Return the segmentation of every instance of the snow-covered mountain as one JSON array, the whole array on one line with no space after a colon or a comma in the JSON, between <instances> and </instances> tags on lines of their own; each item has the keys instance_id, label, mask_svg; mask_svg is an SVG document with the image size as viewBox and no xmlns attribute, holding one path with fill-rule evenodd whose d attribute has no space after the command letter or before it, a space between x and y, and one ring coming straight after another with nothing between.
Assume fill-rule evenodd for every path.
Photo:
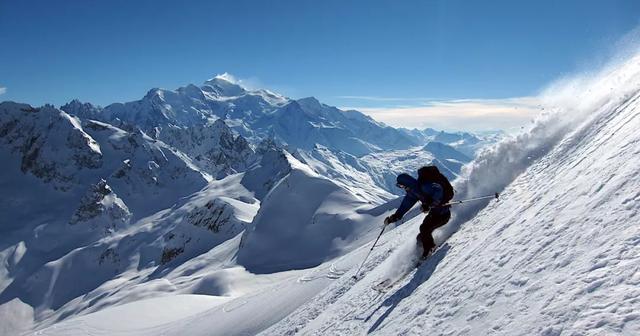
<instances>
[{"instance_id":1,"label":"snow-covered mountain","mask_svg":"<svg viewBox=\"0 0 640 336\"><path fill-rule=\"evenodd\" d=\"M218 178L244 171L257 162L258 158L247 140L240 135L236 136L223 120L219 119L209 124L180 127L172 125L167 126L156 134L156 138L179 150L190 158L202 170Z\"/></svg>"},{"instance_id":2,"label":"snow-covered mountain","mask_svg":"<svg viewBox=\"0 0 640 336\"><path fill-rule=\"evenodd\" d=\"M248 90L233 82L228 75L222 74L207 81L201 86L189 85L176 90L152 89L141 100L125 103L116 103L103 108L74 100L60 109L77 116L107 122L117 125L124 123L138 127L155 138L162 138L163 131L168 127L188 127L206 125L218 119L222 119L241 135L252 140L272 138L284 145L296 148L311 149L316 143L359 156L373 151L404 148L421 144L415 138L396 129L377 122L371 118L357 111L344 111L322 104L312 97L295 100L284 97L266 90Z\"/></svg>"},{"instance_id":3,"label":"snow-covered mountain","mask_svg":"<svg viewBox=\"0 0 640 336\"><path fill-rule=\"evenodd\" d=\"M113 104L103 108L75 100L60 108L82 119L97 120L131 131L138 129L151 138L160 140L183 153L200 169L216 178L244 171L260 159L254 151L260 141L269 139L305 161L322 174L336 178L347 187L362 188L357 184L366 184L373 201L387 200L399 191L390 182L393 175L431 163L438 164L451 178L459 175L461 164L469 161L464 154L456 155L456 160L441 156L438 148L419 148L429 142L435 143L437 138L448 142L453 151L467 152L469 157L473 157L478 149L496 141L496 139L481 139L469 133L446 133L428 129L424 131L397 129L384 125L357 111L344 111L321 103L312 97L295 100L264 90L248 90L236 83L230 75L222 74L207 81L201 86L189 85L176 90L152 89L139 101ZM401 161L413 159L413 164L395 169L385 169L384 177L380 176L378 167L368 167L366 155L397 150L395 154ZM359 177L354 181L353 174Z\"/></svg>"},{"instance_id":4,"label":"snow-covered mountain","mask_svg":"<svg viewBox=\"0 0 640 336\"><path fill-rule=\"evenodd\" d=\"M329 179L318 175L306 165L301 163L289 154L283 152L281 160L287 165L286 174L271 189L262 202L259 210L252 223L244 233L238 255L238 263L253 273L267 273L316 266L327 260L344 254L350 245L369 228L355 217L357 209L371 207L367 202ZM278 176L278 170L269 175Z\"/></svg>"},{"instance_id":5,"label":"snow-covered mountain","mask_svg":"<svg viewBox=\"0 0 640 336\"><path fill-rule=\"evenodd\" d=\"M26 288L43 292L47 302L59 302L59 292L74 298L53 312L46 309L36 310L40 335L75 335L93 333L133 335L165 334L220 335L244 334L285 335L420 334L427 333L461 335L569 335L640 334L639 302L640 232L635 219L640 208L640 181L637 167L640 139L640 69L637 56L622 65L608 68L592 80L571 81L569 85L555 86L542 96L549 108L530 129L482 151L470 164L464 166L455 185L459 198L502 191L500 202L479 202L454 208L454 217L435 237L443 246L420 267L385 292L375 291L374 285L407 269L421 217L417 211L409 212L405 222L387 229L354 281L355 273L379 232L383 218L397 206L397 201L368 203L364 180L350 183L339 177L352 169L366 176L369 168L386 161L394 162L394 153L373 153L360 157L322 146L285 152L268 141L262 144L260 162L249 170L214 181L175 206L159 212L101 240L93 255L109 261L120 274L82 295L60 286L66 281L52 282L53 274L65 275L63 265L90 265L82 255L93 248L89 246L48 264L39 277L23 281ZM222 242L214 240L188 251L191 241L166 239L168 233L193 228L215 237L209 212L228 219L231 236L238 224L250 228ZM0 314L16 328L27 328L35 298L7 296L4 289ZM11 279L30 248L22 244L11 244L0 253L7 267L2 279ZM116 187L99 182L83 198L106 207L111 188L123 201ZM462 159L443 144L424 144L453 163ZM165 247L184 253L164 264L158 259ZM216 211L190 211L211 205ZM228 213L212 204L227 204ZM55 290L44 292L45 284L53 284ZM91 270L100 277L107 275Z\"/></svg>"},{"instance_id":6,"label":"snow-covered mountain","mask_svg":"<svg viewBox=\"0 0 640 336\"><path fill-rule=\"evenodd\" d=\"M21 171L32 175L52 184L54 188L64 191L70 189L75 179L87 171L91 171L99 168L103 165L101 149L95 140L84 131L80 125L80 121L48 105L41 108L34 108L28 105L5 102L0 105L2 142L5 148L19 159Z\"/></svg>"},{"instance_id":7,"label":"snow-covered mountain","mask_svg":"<svg viewBox=\"0 0 640 336\"><path fill-rule=\"evenodd\" d=\"M421 129L412 129L400 128L399 130L419 139L420 143L436 142L448 145L454 148L458 151L469 157L473 157L483 148L501 140L505 135L503 131L485 132L482 134L474 134L467 132L452 132L438 131L431 128Z\"/></svg>"}]
</instances>

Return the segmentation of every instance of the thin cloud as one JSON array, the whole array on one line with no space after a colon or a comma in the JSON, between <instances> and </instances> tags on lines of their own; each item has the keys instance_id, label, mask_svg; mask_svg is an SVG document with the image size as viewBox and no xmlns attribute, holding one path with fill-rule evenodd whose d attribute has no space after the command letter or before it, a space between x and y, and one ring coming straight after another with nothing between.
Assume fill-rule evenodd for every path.
<instances>
[{"instance_id":1,"label":"thin cloud","mask_svg":"<svg viewBox=\"0 0 640 336\"><path fill-rule=\"evenodd\" d=\"M377 120L396 127L417 128L433 127L437 129L483 131L500 129L509 131L525 126L543 109L539 100L534 97L518 97L502 99L462 99L442 101L428 101L412 106L372 107L348 107L369 115Z\"/></svg>"},{"instance_id":2,"label":"thin cloud","mask_svg":"<svg viewBox=\"0 0 640 336\"><path fill-rule=\"evenodd\" d=\"M290 87L273 84L266 84L259 78L254 76L245 78L241 78L227 72L217 75L213 78L220 78L240 86L247 90L251 91L269 88L267 91L272 92L276 92L281 95L288 97L295 96L295 89Z\"/></svg>"},{"instance_id":3,"label":"thin cloud","mask_svg":"<svg viewBox=\"0 0 640 336\"><path fill-rule=\"evenodd\" d=\"M221 79L240 86L244 87L246 89L253 90L264 87L261 82L257 77L243 78L239 78L225 71L224 73L216 75L213 79Z\"/></svg>"},{"instance_id":4,"label":"thin cloud","mask_svg":"<svg viewBox=\"0 0 640 336\"><path fill-rule=\"evenodd\" d=\"M373 101L431 101L436 100L435 98L425 97L412 97L408 98L400 97L390 97L368 96L357 96L348 95L344 96L338 96L335 98L342 99L356 100Z\"/></svg>"},{"instance_id":5,"label":"thin cloud","mask_svg":"<svg viewBox=\"0 0 640 336\"><path fill-rule=\"evenodd\" d=\"M5 94L7 92L7 88L5 87L0 87L0 95Z\"/></svg>"}]
</instances>

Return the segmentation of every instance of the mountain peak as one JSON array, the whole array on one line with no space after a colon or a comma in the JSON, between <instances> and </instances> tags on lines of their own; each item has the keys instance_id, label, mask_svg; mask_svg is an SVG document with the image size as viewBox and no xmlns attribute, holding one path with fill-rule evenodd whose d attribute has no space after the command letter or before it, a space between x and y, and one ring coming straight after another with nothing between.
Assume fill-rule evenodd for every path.
<instances>
[{"instance_id":1,"label":"mountain peak","mask_svg":"<svg viewBox=\"0 0 640 336\"><path fill-rule=\"evenodd\" d=\"M176 92L187 95L187 96L196 98L200 99L204 99L204 96L202 91L198 86L191 84L186 85L188 86L177 88Z\"/></svg>"},{"instance_id":2,"label":"mountain peak","mask_svg":"<svg viewBox=\"0 0 640 336\"><path fill-rule=\"evenodd\" d=\"M216 76L206 81L205 81L204 85L213 88L214 91L220 95L225 96L239 96L245 94L246 92L245 88L240 85L240 81L238 80L232 75L226 72L225 73L216 75Z\"/></svg>"},{"instance_id":3,"label":"mountain peak","mask_svg":"<svg viewBox=\"0 0 640 336\"><path fill-rule=\"evenodd\" d=\"M69 114L77 116L83 118L91 119L95 119L99 118L102 108L98 106L93 105L87 102L84 103L78 99L73 99L68 103L60 107L60 111L61 110Z\"/></svg>"},{"instance_id":4,"label":"mountain peak","mask_svg":"<svg viewBox=\"0 0 640 336\"><path fill-rule=\"evenodd\" d=\"M217 119L213 122L212 127L222 129L226 129L230 128L228 126L223 119Z\"/></svg>"},{"instance_id":5,"label":"mountain peak","mask_svg":"<svg viewBox=\"0 0 640 336\"><path fill-rule=\"evenodd\" d=\"M78 99L77 98L72 100L64 105L61 106L60 109L70 114L69 110L72 110L81 109L84 107L92 107L94 106L89 103L83 103Z\"/></svg>"},{"instance_id":6,"label":"mountain peak","mask_svg":"<svg viewBox=\"0 0 640 336\"><path fill-rule=\"evenodd\" d=\"M298 102L302 104L306 104L321 105L320 101L316 98L312 96L308 97L297 99Z\"/></svg>"},{"instance_id":7,"label":"mountain peak","mask_svg":"<svg viewBox=\"0 0 640 336\"><path fill-rule=\"evenodd\" d=\"M212 80L221 80L226 81L233 84L239 84L239 82L233 75L226 72L224 72L224 73L216 75Z\"/></svg>"},{"instance_id":8,"label":"mountain peak","mask_svg":"<svg viewBox=\"0 0 640 336\"><path fill-rule=\"evenodd\" d=\"M152 99L155 97L163 98L162 91L162 89L158 88L152 88L146 93L143 99Z\"/></svg>"}]
</instances>

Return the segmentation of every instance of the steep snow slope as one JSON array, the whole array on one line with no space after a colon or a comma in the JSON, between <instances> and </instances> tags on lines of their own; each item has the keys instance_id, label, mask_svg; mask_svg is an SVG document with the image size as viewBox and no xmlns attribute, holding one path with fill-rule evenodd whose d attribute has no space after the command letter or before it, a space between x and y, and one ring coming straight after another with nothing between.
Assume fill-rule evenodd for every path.
<instances>
[{"instance_id":1,"label":"steep snow slope","mask_svg":"<svg viewBox=\"0 0 640 336\"><path fill-rule=\"evenodd\" d=\"M636 335L640 332L640 249L640 230L637 219L640 208L640 173L637 167L640 150L640 69L637 57L616 69L608 69L593 81L572 87L547 99L552 102L564 101L555 114L543 119L528 133L502 143L483 155L466 171L467 185L462 194L472 194L476 190L506 186L501 201L485 207L458 208L451 226L458 228L462 220L479 213L467 223L424 265L386 293L378 294L370 287L399 265L410 248L406 242L377 268L369 267L370 274L354 285L347 278L335 283L313 300L264 334L350 334L525 335L594 335L613 334ZM413 231L402 229L401 236L410 241ZM381 249L372 256L379 259L388 252ZM416 230L420 218L407 223ZM445 230L440 241L452 233Z\"/></svg>"},{"instance_id":2,"label":"steep snow slope","mask_svg":"<svg viewBox=\"0 0 640 336\"><path fill-rule=\"evenodd\" d=\"M317 174L284 151L285 156L291 167L287 175L274 186L265 197L255 218L244 234L242 243L238 255L238 262L253 273L269 273L293 269L308 268L345 253L349 245L359 238L369 227L356 212L361 207L371 207L368 203L328 179Z\"/></svg>"}]
</instances>

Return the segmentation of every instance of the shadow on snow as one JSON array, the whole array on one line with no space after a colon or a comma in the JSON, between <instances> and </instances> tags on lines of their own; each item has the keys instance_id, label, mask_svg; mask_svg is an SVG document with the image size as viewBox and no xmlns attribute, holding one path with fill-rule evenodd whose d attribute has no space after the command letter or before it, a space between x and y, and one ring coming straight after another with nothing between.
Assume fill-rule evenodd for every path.
<instances>
[{"instance_id":1,"label":"shadow on snow","mask_svg":"<svg viewBox=\"0 0 640 336\"><path fill-rule=\"evenodd\" d=\"M376 330L398 305L403 300L408 297L423 283L431 277L440 261L444 259L451 247L449 244L445 244L433 255L427 260L426 264L420 266L410 281L392 295L383 301L381 305L372 312L364 321L369 321L377 311L384 307L388 307L386 311L378 318L368 331L370 333Z\"/></svg>"}]
</instances>

